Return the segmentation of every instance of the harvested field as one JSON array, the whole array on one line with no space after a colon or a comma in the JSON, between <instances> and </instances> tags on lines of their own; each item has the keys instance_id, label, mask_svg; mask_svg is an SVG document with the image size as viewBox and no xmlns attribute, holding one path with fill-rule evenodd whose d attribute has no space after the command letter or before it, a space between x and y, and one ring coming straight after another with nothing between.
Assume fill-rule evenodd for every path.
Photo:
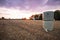
<instances>
[{"instance_id":1,"label":"harvested field","mask_svg":"<svg viewBox=\"0 0 60 40\"><path fill-rule=\"evenodd\" d=\"M42 26L42 24L43 24L41 20L0 20L0 40L60 40L60 21L55 21L54 24L54 30L49 32L45 32Z\"/></svg>"}]
</instances>

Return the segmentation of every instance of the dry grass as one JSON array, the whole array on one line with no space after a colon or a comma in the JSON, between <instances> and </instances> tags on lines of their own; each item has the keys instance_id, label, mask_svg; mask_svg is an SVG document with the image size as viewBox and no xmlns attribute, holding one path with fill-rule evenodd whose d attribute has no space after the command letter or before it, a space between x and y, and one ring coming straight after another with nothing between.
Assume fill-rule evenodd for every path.
<instances>
[{"instance_id":1,"label":"dry grass","mask_svg":"<svg viewBox=\"0 0 60 40\"><path fill-rule=\"evenodd\" d=\"M54 30L50 32L45 32L42 26L42 24L43 24L41 20L0 20L0 40L60 40L60 21L55 21L54 24Z\"/></svg>"}]
</instances>

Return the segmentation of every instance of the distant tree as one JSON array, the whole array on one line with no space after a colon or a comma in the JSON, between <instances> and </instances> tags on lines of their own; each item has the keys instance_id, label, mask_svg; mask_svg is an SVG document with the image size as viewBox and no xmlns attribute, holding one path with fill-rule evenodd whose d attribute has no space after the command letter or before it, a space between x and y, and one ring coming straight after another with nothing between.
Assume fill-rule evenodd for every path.
<instances>
[{"instance_id":1,"label":"distant tree","mask_svg":"<svg viewBox=\"0 0 60 40\"><path fill-rule=\"evenodd\" d=\"M33 14L30 18L30 20L42 20L42 14L35 14L34 16Z\"/></svg>"},{"instance_id":2,"label":"distant tree","mask_svg":"<svg viewBox=\"0 0 60 40\"><path fill-rule=\"evenodd\" d=\"M55 20L60 20L60 10L56 10L54 13L54 16Z\"/></svg>"},{"instance_id":3,"label":"distant tree","mask_svg":"<svg viewBox=\"0 0 60 40\"><path fill-rule=\"evenodd\" d=\"M0 19L1 21L1 17Z\"/></svg>"},{"instance_id":4,"label":"distant tree","mask_svg":"<svg viewBox=\"0 0 60 40\"><path fill-rule=\"evenodd\" d=\"M36 15L35 16L35 20L42 20L42 14L38 14Z\"/></svg>"},{"instance_id":5,"label":"distant tree","mask_svg":"<svg viewBox=\"0 0 60 40\"><path fill-rule=\"evenodd\" d=\"M30 18L30 20L33 20L35 15L32 15Z\"/></svg>"},{"instance_id":6,"label":"distant tree","mask_svg":"<svg viewBox=\"0 0 60 40\"><path fill-rule=\"evenodd\" d=\"M26 20L26 18L22 18L22 20Z\"/></svg>"},{"instance_id":7,"label":"distant tree","mask_svg":"<svg viewBox=\"0 0 60 40\"><path fill-rule=\"evenodd\" d=\"M34 16L35 20L39 20L39 15L36 15Z\"/></svg>"},{"instance_id":8,"label":"distant tree","mask_svg":"<svg viewBox=\"0 0 60 40\"><path fill-rule=\"evenodd\" d=\"M40 14L39 19L40 20L42 20L42 14Z\"/></svg>"},{"instance_id":9,"label":"distant tree","mask_svg":"<svg viewBox=\"0 0 60 40\"><path fill-rule=\"evenodd\" d=\"M5 19L3 16L2 19Z\"/></svg>"}]
</instances>

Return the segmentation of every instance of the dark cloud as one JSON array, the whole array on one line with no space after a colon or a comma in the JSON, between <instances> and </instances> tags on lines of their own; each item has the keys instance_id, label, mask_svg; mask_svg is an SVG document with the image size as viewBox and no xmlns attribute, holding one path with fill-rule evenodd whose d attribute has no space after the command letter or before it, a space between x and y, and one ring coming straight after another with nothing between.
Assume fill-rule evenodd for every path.
<instances>
[{"instance_id":1,"label":"dark cloud","mask_svg":"<svg viewBox=\"0 0 60 40\"><path fill-rule=\"evenodd\" d=\"M6 2L6 0L0 0L0 6L5 6Z\"/></svg>"},{"instance_id":2,"label":"dark cloud","mask_svg":"<svg viewBox=\"0 0 60 40\"><path fill-rule=\"evenodd\" d=\"M0 0L0 6L8 7L12 7L23 6L24 2L26 1L22 0Z\"/></svg>"},{"instance_id":3,"label":"dark cloud","mask_svg":"<svg viewBox=\"0 0 60 40\"><path fill-rule=\"evenodd\" d=\"M48 5L48 6L57 6L60 5L60 0L48 0L48 1L47 0L0 0L0 8L1 6L4 6L4 7L13 7L13 8L19 7L21 10L36 10L38 7L41 7L46 5ZM47 2L47 3L46 2ZM46 4L45 3L46 3Z\"/></svg>"},{"instance_id":4,"label":"dark cloud","mask_svg":"<svg viewBox=\"0 0 60 40\"><path fill-rule=\"evenodd\" d=\"M55 1L60 1L60 0L52 0Z\"/></svg>"},{"instance_id":5,"label":"dark cloud","mask_svg":"<svg viewBox=\"0 0 60 40\"><path fill-rule=\"evenodd\" d=\"M47 5L55 6L60 5L60 0L48 0Z\"/></svg>"},{"instance_id":6,"label":"dark cloud","mask_svg":"<svg viewBox=\"0 0 60 40\"><path fill-rule=\"evenodd\" d=\"M27 9L25 8L29 7L29 9L33 9L39 6L42 6L45 1L46 0L0 0L0 6L11 7L20 7L22 9Z\"/></svg>"},{"instance_id":7,"label":"dark cloud","mask_svg":"<svg viewBox=\"0 0 60 40\"><path fill-rule=\"evenodd\" d=\"M6 3L5 2L6 0L0 0L0 4Z\"/></svg>"},{"instance_id":8,"label":"dark cloud","mask_svg":"<svg viewBox=\"0 0 60 40\"><path fill-rule=\"evenodd\" d=\"M24 0L7 0L7 6L22 6L24 4Z\"/></svg>"}]
</instances>

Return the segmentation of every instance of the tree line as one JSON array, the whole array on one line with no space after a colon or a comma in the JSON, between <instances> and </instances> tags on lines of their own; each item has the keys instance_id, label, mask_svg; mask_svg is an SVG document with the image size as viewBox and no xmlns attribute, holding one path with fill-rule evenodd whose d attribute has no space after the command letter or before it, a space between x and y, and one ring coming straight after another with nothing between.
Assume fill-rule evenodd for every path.
<instances>
[{"instance_id":1,"label":"tree line","mask_svg":"<svg viewBox=\"0 0 60 40\"><path fill-rule=\"evenodd\" d=\"M42 20L43 19L42 16L44 14L35 14L37 15L33 15L28 19L33 20ZM60 20L60 10L55 10L54 13L54 19L56 20ZM1 17L0 19L5 19L7 18ZM21 20L26 20L26 18L22 18Z\"/></svg>"},{"instance_id":2,"label":"tree line","mask_svg":"<svg viewBox=\"0 0 60 40\"><path fill-rule=\"evenodd\" d=\"M37 15L32 15L30 18L30 20L42 20L42 15L44 14L35 14ZM60 10L55 10L54 13L54 19L56 20L60 20Z\"/></svg>"}]
</instances>

